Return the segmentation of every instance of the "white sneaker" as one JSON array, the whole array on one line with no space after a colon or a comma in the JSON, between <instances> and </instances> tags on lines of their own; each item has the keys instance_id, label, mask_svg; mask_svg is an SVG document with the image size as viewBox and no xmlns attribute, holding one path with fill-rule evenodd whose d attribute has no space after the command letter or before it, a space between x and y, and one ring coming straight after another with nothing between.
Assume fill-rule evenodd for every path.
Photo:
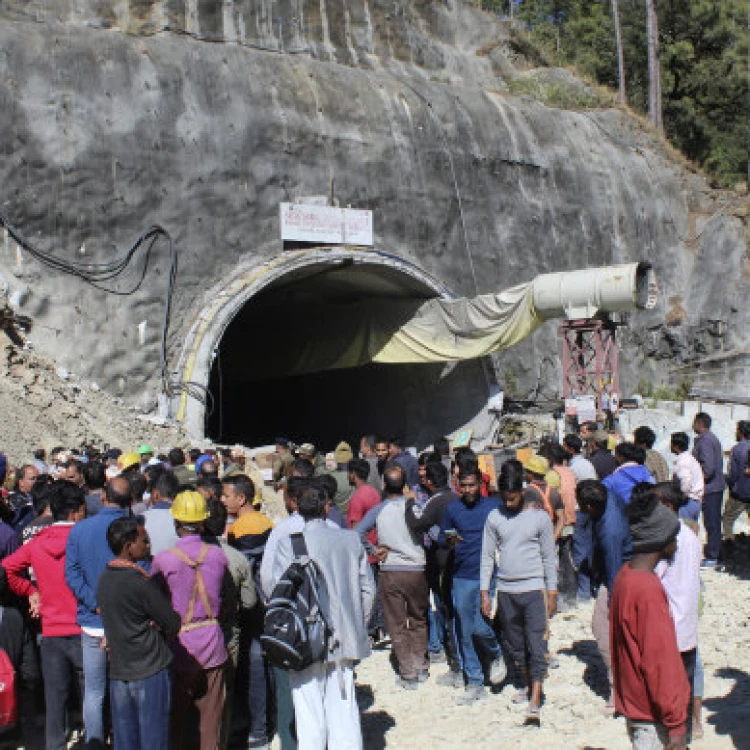
<instances>
[{"instance_id":1,"label":"white sneaker","mask_svg":"<svg viewBox=\"0 0 750 750\"><path fill-rule=\"evenodd\" d=\"M468 705L476 702L485 700L487 696L484 686L474 685L468 685L462 695L457 698L456 703L460 705Z\"/></svg>"},{"instance_id":2,"label":"white sneaker","mask_svg":"<svg viewBox=\"0 0 750 750\"><path fill-rule=\"evenodd\" d=\"M489 675L489 680L492 685L499 685L506 679L507 673L507 667L501 654L490 664Z\"/></svg>"}]
</instances>

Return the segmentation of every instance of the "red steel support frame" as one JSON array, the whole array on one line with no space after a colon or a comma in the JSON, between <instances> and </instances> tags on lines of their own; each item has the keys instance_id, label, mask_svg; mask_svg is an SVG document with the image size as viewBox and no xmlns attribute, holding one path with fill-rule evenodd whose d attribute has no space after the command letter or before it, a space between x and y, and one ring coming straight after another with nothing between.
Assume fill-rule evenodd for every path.
<instances>
[{"instance_id":1,"label":"red steel support frame","mask_svg":"<svg viewBox=\"0 0 750 750\"><path fill-rule=\"evenodd\" d=\"M619 393L618 350L616 339L616 325L608 321L589 319L564 321L561 327L563 379L563 395L566 399L581 395L596 395L597 409L602 407L601 394L609 387L610 392Z\"/></svg>"}]
</instances>

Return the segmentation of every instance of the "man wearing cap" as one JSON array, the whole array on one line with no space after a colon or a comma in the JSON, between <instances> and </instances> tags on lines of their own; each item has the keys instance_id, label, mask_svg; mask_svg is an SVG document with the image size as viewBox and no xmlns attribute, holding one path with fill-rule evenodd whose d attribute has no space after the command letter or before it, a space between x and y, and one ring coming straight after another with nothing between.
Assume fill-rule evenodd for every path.
<instances>
[{"instance_id":1,"label":"man wearing cap","mask_svg":"<svg viewBox=\"0 0 750 750\"><path fill-rule=\"evenodd\" d=\"M614 472L617 468L616 460L608 448L609 440L609 434L603 430L597 430L588 438L588 458L590 462L595 468L598 479L603 480Z\"/></svg>"},{"instance_id":2,"label":"man wearing cap","mask_svg":"<svg viewBox=\"0 0 750 750\"><path fill-rule=\"evenodd\" d=\"M333 499L333 503L345 517L348 509L349 502L354 492L354 487L351 486L349 481L348 464L353 458L353 452L351 446L347 443L342 441L337 445L333 455L335 465L335 469L327 469L324 473L328 474L336 480L337 490Z\"/></svg>"},{"instance_id":3,"label":"man wearing cap","mask_svg":"<svg viewBox=\"0 0 750 750\"><path fill-rule=\"evenodd\" d=\"M194 469L188 467L186 464L185 452L179 447L175 447L170 450L168 454L168 459L175 477L177 478L180 487L184 489L190 488L194 488L197 481L197 476Z\"/></svg>"},{"instance_id":4,"label":"man wearing cap","mask_svg":"<svg viewBox=\"0 0 750 750\"><path fill-rule=\"evenodd\" d=\"M633 557L619 572L612 591L611 608L611 633L613 684L616 711L626 718L628 734L634 748L668 748L675 750L686 747L688 705L690 697L690 688L678 646L674 624L665 591L654 571L660 560L672 560L676 551L680 524L676 515L663 506L651 485L639 484L633 490L628 508L629 523L633 544Z\"/></svg>"},{"instance_id":5,"label":"man wearing cap","mask_svg":"<svg viewBox=\"0 0 750 750\"><path fill-rule=\"evenodd\" d=\"M316 474L320 473L322 464L320 463L316 448L313 444L307 442L298 447L297 454L298 458L307 461L313 468L313 472Z\"/></svg>"},{"instance_id":6,"label":"man wearing cap","mask_svg":"<svg viewBox=\"0 0 750 750\"><path fill-rule=\"evenodd\" d=\"M549 486L544 479L550 468L549 463L545 458L537 454L532 454L522 464L526 474L527 487L524 497L524 507L537 507L547 512L553 525L555 541L559 540L565 524L565 509L560 493L555 489Z\"/></svg>"},{"instance_id":7,"label":"man wearing cap","mask_svg":"<svg viewBox=\"0 0 750 750\"><path fill-rule=\"evenodd\" d=\"M277 489L282 481L290 476L294 457L291 449L289 440L279 436L275 441L275 454L272 467L274 483Z\"/></svg>"},{"instance_id":8,"label":"man wearing cap","mask_svg":"<svg viewBox=\"0 0 750 750\"><path fill-rule=\"evenodd\" d=\"M145 467L153 457L154 453L153 448L147 444L143 444L138 448L137 452L140 458L141 468Z\"/></svg>"},{"instance_id":9,"label":"man wearing cap","mask_svg":"<svg viewBox=\"0 0 750 750\"><path fill-rule=\"evenodd\" d=\"M141 458L137 453L132 452L120 454L117 463L120 475L125 475L139 473L141 468Z\"/></svg>"},{"instance_id":10,"label":"man wearing cap","mask_svg":"<svg viewBox=\"0 0 750 750\"><path fill-rule=\"evenodd\" d=\"M205 498L197 491L186 491L177 495L170 509L179 539L175 547L156 555L151 567L152 577L170 593L172 607L181 615L182 625L178 638L170 642L174 654L172 700L172 748L178 749L195 746L195 737L200 736L200 750L215 750L225 700L224 665L228 657L218 617L222 602L222 587L228 572L228 560L219 546L205 543L201 537L209 514Z\"/></svg>"}]
</instances>

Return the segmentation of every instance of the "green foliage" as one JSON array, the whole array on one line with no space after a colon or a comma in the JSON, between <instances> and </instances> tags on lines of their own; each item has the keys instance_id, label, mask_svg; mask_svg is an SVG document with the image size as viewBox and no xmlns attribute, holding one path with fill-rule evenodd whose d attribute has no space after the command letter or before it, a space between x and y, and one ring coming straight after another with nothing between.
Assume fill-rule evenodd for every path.
<instances>
[{"instance_id":1,"label":"green foliage","mask_svg":"<svg viewBox=\"0 0 750 750\"><path fill-rule=\"evenodd\" d=\"M681 401L688 400L690 392L692 388L692 381L688 380L682 380L676 386L665 385L654 386L652 381L645 379L639 379L635 392L639 393L645 398L651 399L654 406L657 401Z\"/></svg>"},{"instance_id":2,"label":"green foliage","mask_svg":"<svg viewBox=\"0 0 750 750\"><path fill-rule=\"evenodd\" d=\"M670 140L692 160L703 166L721 182L730 185L746 179L748 164L748 55L747 0L655 0L659 22L664 120L666 133ZM580 72L603 85L617 88L617 64L611 0L514 0L514 17L525 26L527 36L541 48L552 65L574 65ZM625 62L625 75L629 105L643 112L648 110L648 76L645 0L619 0ZM510 0L484 0L484 8L508 16Z\"/></svg>"},{"instance_id":3,"label":"green foliage","mask_svg":"<svg viewBox=\"0 0 750 750\"><path fill-rule=\"evenodd\" d=\"M524 76L514 79L508 83L509 92L516 95L528 95L550 107L561 109L579 110L600 107L604 104L595 94L583 86L562 81L546 82L533 77Z\"/></svg>"},{"instance_id":4,"label":"green foliage","mask_svg":"<svg viewBox=\"0 0 750 750\"><path fill-rule=\"evenodd\" d=\"M504 391L511 397L519 395L519 382L514 372L509 368L504 368L502 375Z\"/></svg>"}]
</instances>

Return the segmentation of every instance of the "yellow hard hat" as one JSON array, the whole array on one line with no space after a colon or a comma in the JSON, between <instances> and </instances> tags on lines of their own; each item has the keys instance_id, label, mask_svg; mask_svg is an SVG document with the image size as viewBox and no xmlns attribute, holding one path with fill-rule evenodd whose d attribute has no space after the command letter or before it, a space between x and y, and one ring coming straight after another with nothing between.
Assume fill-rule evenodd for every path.
<instances>
[{"instance_id":1,"label":"yellow hard hat","mask_svg":"<svg viewBox=\"0 0 750 750\"><path fill-rule=\"evenodd\" d=\"M170 510L173 517L178 521L186 523L197 523L206 520L209 516L206 500L198 491L191 490L179 493L174 500Z\"/></svg>"},{"instance_id":2,"label":"yellow hard hat","mask_svg":"<svg viewBox=\"0 0 750 750\"><path fill-rule=\"evenodd\" d=\"M123 471L133 466L140 466L141 460L140 456L134 452L129 452L121 455L118 459L118 466L121 471Z\"/></svg>"}]
</instances>

